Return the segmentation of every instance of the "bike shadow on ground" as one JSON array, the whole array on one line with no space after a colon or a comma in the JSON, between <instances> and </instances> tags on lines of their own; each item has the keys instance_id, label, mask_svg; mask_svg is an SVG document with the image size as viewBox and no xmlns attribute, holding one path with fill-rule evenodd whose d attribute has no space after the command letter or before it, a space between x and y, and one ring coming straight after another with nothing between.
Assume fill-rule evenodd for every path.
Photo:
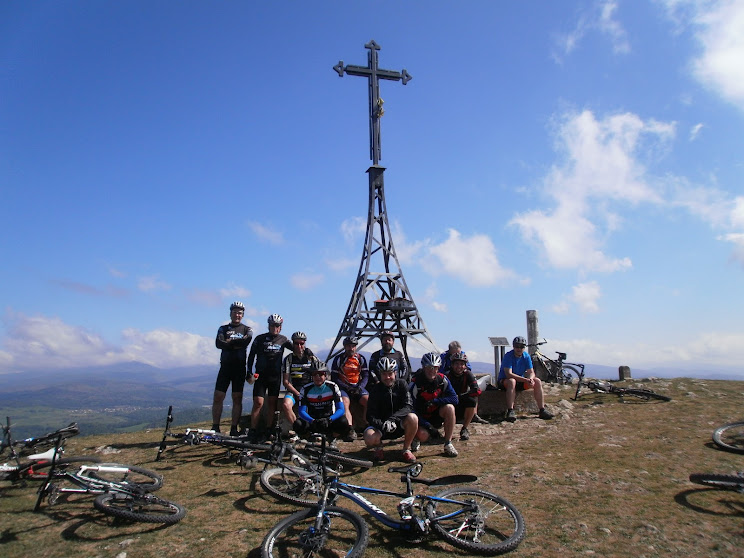
<instances>
[{"instance_id":1,"label":"bike shadow on ground","mask_svg":"<svg viewBox=\"0 0 744 558\"><path fill-rule=\"evenodd\" d=\"M714 488L695 488L678 493L674 498L676 503L694 511L710 515L723 516L740 516L744 517L744 495L734 492L736 491Z\"/></svg>"}]
</instances>

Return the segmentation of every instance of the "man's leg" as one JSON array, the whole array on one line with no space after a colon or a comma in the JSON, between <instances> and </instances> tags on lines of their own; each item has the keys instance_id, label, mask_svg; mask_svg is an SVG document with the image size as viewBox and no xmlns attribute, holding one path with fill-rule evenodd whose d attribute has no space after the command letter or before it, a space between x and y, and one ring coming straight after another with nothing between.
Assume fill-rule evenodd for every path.
<instances>
[{"instance_id":1,"label":"man's leg","mask_svg":"<svg viewBox=\"0 0 744 558\"><path fill-rule=\"evenodd\" d=\"M278 396L269 395L268 397L267 406L269 429L272 429L275 425L275 413L277 408Z\"/></svg>"},{"instance_id":2,"label":"man's leg","mask_svg":"<svg viewBox=\"0 0 744 558\"><path fill-rule=\"evenodd\" d=\"M417 415L413 413L409 413L403 420L402 424L404 431L403 451L410 449L413 441L418 429L418 419Z\"/></svg>"},{"instance_id":3,"label":"man's leg","mask_svg":"<svg viewBox=\"0 0 744 558\"><path fill-rule=\"evenodd\" d=\"M254 396L253 399L253 407L251 413L251 429L256 430L259 423L264 402L264 397Z\"/></svg>"},{"instance_id":4,"label":"man's leg","mask_svg":"<svg viewBox=\"0 0 744 558\"><path fill-rule=\"evenodd\" d=\"M534 397L539 409L544 409L544 396L541 379L535 377L534 380L535 384L534 385Z\"/></svg>"},{"instance_id":5,"label":"man's leg","mask_svg":"<svg viewBox=\"0 0 744 558\"><path fill-rule=\"evenodd\" d=\"M232 414L231 416L232 420L231 427L237 428L239 424L242 413L242 405L243 393L241 392L236 393L232 391Z\"/></svg>"},{"instance_id":6,"label":"man's leg","mask_svg":"<svg viewBox=\"0 0 744 558\"><path fill-rule=\"evenodd\" d=\"M516 395L516 380L512 378L505 378L502 382L506 390L506 395L507 409L513 409L514 407Z\"/></svg>"},{"instance_id":7,"label":"man's leg","mask_svg":"<svg viewBox=\"0 0 744 558\"><path fill-rule=\"evenodd\" d=\"M366 418L369 395L365 394L360 397L359 401L359 405L360 405L362 410L361 415L363 421L366 425Z\"/></svg>"},{"instance_id":8,"label":"man's leg","mask_svg":"<svg viewBox=\"0 0 744 558\"><path fill-rule=\"evenodd\" d=\"M294 404L294 398L286 396L283 399L282 407L284 414L287 419L289 424L292 426L297 418L293 408Z\"/></svg>"},{"instance_id":9,"label":"man's leg","mask_svg":"<svg viewBox=\"0 0 744 558\"><path fill-rule=\"evenodd\" d=\"M348 396L342 395L342 401L344 405L344 408L346 419L349 425L353 424L353 421L351 411L351 401Z\"/></svg>"},{"instance_id":10,"label":"man's leg","mask_svg":"<svg viewBox=\"0 0 744 558\"><path fill-rule=\"evenodd\" d=\"M226 392L215 390L213 397L212 413L213 425L219 425L223 409L223 403L226 396Z\"/></svg>"},{"instance_id":11,"label":"man's leg","mask_svg":"<svg viewBox=\"0 0 744 558\"><path fill-rule=\"evenodd\" d=\"M444 433L445 443L451 441L456 421L455 409L453 405L448 404L439 409L439 413L442 418L444 422Z\"/></svg>"},{"instance_id":12,"label":"man's leg","mask_svg":"<svg viewBox=\"0 0 744 558\"><path fill-rule=\"evenodd\" d=\"M476 413L476 407L465 407L463 413L463 428L468 428L472 420Z\"/></svg>"}]
</instances>

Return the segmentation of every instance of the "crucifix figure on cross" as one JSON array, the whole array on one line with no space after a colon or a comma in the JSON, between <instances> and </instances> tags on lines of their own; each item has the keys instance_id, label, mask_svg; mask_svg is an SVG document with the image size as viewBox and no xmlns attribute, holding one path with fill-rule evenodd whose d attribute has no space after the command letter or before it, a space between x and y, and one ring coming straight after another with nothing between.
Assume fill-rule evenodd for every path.
<instances>
[{"instance_id":1,"label":"crucifix figure on cross","mask_svg":"<svg viewBox=\"0 0 744 558\"><path fill-rule=\"evenodd\" d=\"M413 77L404 69L400 72L382 69L378 68L378 53L380 46L372 39L369 43L365 44L365 48L369 49L368 56L368 63L366 67L351 65L345 65L342 60L332 68L343 78L344 73L351 75L367 77L369 85L370 137L370 157L374 165L378 164L381 157L380 124L380 119L384 112L382 106L384 102L379 95L379 79L385 79L395 81L401 81L405 86Z\"/></svg>"}]
</instances>

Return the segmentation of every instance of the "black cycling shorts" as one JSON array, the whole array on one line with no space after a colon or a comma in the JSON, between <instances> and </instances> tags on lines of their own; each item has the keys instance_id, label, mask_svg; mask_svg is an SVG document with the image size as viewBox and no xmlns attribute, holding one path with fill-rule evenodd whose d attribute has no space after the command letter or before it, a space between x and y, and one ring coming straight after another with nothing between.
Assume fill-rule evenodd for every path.
<instances>
[{"instance_id":1,"label":"black cycling shorts","mask_svg":"<svg viewBox=\"0 0 744 558\"><path fill-rule=\"evenodd\" d=\"M274 376L276 377L269 376L264 372L259 372L258 378L255 381L253 387L253 397L259 397L263 398L267 395L270 397L278 397L281 385L281 376Z\"/></svg>"},{"instance_id":2,"label":"black cycling shorts","mask_svg":"<svg viewBox=\"0 0 744 558\"><path fill-rule=\"evenodd\" d=\"M215 386L215 390L225 393L232 382L232 393L243 393L246 375L246 368L245 364L242 365L230 364L228 365L221 365L218 374Z\"/></svg>"}]
</instances>

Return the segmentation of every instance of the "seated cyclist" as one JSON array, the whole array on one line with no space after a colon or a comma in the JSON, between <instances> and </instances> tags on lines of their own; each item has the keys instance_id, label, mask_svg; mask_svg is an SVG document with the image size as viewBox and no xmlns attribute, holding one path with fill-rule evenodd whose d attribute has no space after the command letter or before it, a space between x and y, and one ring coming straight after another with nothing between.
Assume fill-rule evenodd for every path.
<instances>
[{"instance_id":1,"label":"seated cyclist","mask_svg":"<svg viewBox=\"0 0 744 558\"><path fill-rule=\"evenodd\" d=\"M365 418L369 393L365 390L369 377L369 373L366 358L355 350L359 339L349 336L343 340L344 351L335 357L331 366L332 380L339 386L346 411L345 412L348 424L353 425L353 419L351 411L351 403L358 404L361 408L361 416ZM350 443L356 439L356 434L352 426L344 440Z\"/></svg>"},{"instance_id":2,"label":"seated cyclist","mask_svg":"<svg viewBox=\"0 0 744 558\"><path fill-rule=\"evenodd\" d=\"M447 376L452 384L458 399L455 409L457 420L462 420L463 425L460 432L460 440L464 441L469 439L470 435L468 428L477 411L478 399L477 399L481 392L477 380L472 372L467 367L468 363L468 359L464 351L450 356L450 370Z\"/></svg>"},{"instance_id":3,"label":"seated cyclist","mask_svg":"<svg viewBox=\"0 0 744 558\"><path fill-rule=\"evenodd\" d=\"M384 458L382 445L382 441L395 439L403 437L403 462L412 463L417 460L411 451L411 445L418 428L418 417L413 411L413 400L405 380L397 378L397 362L394 358L380 357L377 366L377 375L380 381L370 388L366 419L369 425L364 432L364 440L367 446L374 449L374 460L379 461Z\"/></svg>"},{"instance_id":4,"label":"seated cyclist","mask_svg":"<svg viewBox=\"0 0 744 558\"><path fill-rule=\"evenodd\" d=\"M536 377L531 357L525 350L526 346L526 339L520 335L513 339L513 349L505 354L500 369L497 381L497 387L506 391L507 409L504 419L509 422L515 422L517 418L514 408L516 392L525 390L534 389L534 397L539 409L539 419L550 420L554 416L544 408L544 398L541 380Z\"/></svg>"},{"instance_id":5,"label":"seated cyclist","mask_svg":"<svg viewBox=\"0 0 744 558\"><path fill-rule=\"evenodd\" d=\"M306 385L300 390L299 415L293 426L296 433L302 435L311 432L323 434L332 439L330 444L335 447L335 440L333 434L346 435L350 427L345 416L345 409L338 386L333 382L326 380L328 372L326 365L319 360L311 370L312 382Z\"/></svg>"},{"instance_id":6,"label":"seated cyclist","mask_svg":"<svg viewBox=\"0 0 744 558\"><path fill-rule=\"evenodd\" d=\"M455 408L457 401L457 396L449 379L439 372L441 361L440 354L431 352L424 355L421 360L422 368L414 376L410 385L410 389L414 402L414 408L417 415L419 424L415 439L412 445L413 452L417 450L421 443L440 436L438 429L444 424L444 454L449 457L456 457L458 453L451 440L456 421Z\"/></svg>"}]
</instances>

